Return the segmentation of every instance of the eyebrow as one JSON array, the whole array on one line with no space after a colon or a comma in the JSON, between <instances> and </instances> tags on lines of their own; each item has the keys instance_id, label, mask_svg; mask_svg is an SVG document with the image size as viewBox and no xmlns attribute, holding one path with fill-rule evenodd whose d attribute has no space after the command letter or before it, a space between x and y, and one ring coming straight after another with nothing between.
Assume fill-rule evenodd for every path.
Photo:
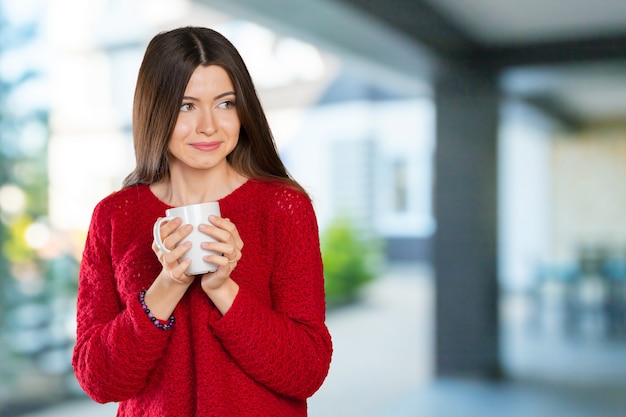
<instances>
[{"instance_id":1,"label":"eyebrow","mask_svg":"<svg viewBox=\"0 0 626 417\"><path fill-rule=\"evenodd\" d=\"M229 91L216 95L218 96L213 97L213 100L217 100L224 97L229 96L236 96L236 93L233 91ZM188 96L183 96L183 100L198 101L199 99L194 97Z\"/></svg>"}]
</instances>

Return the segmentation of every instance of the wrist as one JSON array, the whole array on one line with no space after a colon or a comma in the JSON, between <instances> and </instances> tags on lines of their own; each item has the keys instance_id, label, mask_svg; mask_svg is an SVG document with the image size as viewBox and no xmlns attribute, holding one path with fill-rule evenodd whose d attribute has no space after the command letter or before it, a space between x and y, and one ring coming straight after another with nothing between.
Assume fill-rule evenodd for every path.
<instances>
[{"instance_id":1,"label":"wrist","mask_svg":"<svg viewBox=\"0 0 626 417\"><path fill-rule=\"evenodd\" d=\"M162 319L170 316L173 312L178 303L184 295L189 285L185 285L180 283L174 282L161 274L144 293L144 302L155 316Z\"/></svg>"},{"instance_id":2,"label":"wrist","mask_svg":"<svg viewBox=\"0 0 626 417\"><path fill-rule=\"evenodd\" d=\"M223 316L225 315L231 307L239 291L239 285L230 278L227 278L222 285L216 288L209 288L205 289L205 292Z\"/></svg>"},{"instance_id":3,"label":"wrist","mask_svg":"<svg viewBox=\"0 0 626 417\"><path fill-rule=\"evenodd\" d=\"M155 326L163 330L167 330L171 329L174 324L175 319L173 315L170 315L169 319L165 320L157 318L148 307L145 302L145 298L146 290L142 290L139 295L138 299L144 311Z\"/></svg>"}]
</instances>

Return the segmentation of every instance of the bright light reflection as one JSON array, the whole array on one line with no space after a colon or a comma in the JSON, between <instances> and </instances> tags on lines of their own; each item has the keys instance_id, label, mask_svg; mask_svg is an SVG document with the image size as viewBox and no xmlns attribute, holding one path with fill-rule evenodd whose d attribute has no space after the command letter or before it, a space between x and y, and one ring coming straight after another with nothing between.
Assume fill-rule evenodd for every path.
<instances>
[{"instance_id":1,"label":"bright light reflection","mask_svg":"<svg viewBox=\"0 0 626 417\"><path fill-rule=\"evenodd\" d=\"M286 38L277 43L275 52L277 63L283 67L290 70L292 77L297 80L312 81L320 78L324 75L325 67L322 57L318 50L313 46L292 38Z\"/></svg>"},{"instance_id":2,"label":"bright light reflection","mask_svg":"<svg viewBox=\"0 0 626 417\"><path fill-rule=\"evenodd\" d=\"M13 24L28 23L34 20L44 11L45 1L43 0L18 1L12 0L5 0L0 2L2 7L3 19L7 21L11 21Z\"/></svg>"},{"instance_id":3,"label":"bright light reflection","mask_svg":"<svg viewBox=\"0 0 626 417\"><path fill-rule=\"evenodd\" d=\"M183 19L190 8L190 2L186 0L170 1L172 0L140 0L138 3L138 8L141 12L142 19L153 24L167 24L174 19Z\"/></svg>"},{"instance_id":4,"label":"bright light reflection","mask_svg":"<svg viewBox=\"0 0 626 417\"><path fill-rule=\"evenodd\" d=\"M24 209L26 204L26 198L25 194L21 188L13 184L8 184L0 187L0 210L8 214L17 214L21 213Z\"/></svg>"},{"instance_id":5,"label":"bright light reflection","mask_svg":"<svg viewBox=\"0 0 626 417\"><path fill-rule=\"evenodd\" d=\"M273 88L286 86L299 81L313 81L324 76L326 68L320 52L314 46L292 38L281 38L269 29L247 21L232 21L217 29L230 39L240 52L256 84L261 88Z\"/></svg>"},{"instance_id":6,"label":"bright light reflection","mask_svg":"<svg viewBox=\"0 0 626 417\"><path fill-rule=\"evenodd\" d=\"M51 235L50 228L46 225L38 222L32 224L26 229L25 234L25 238L27 243L31 248L36 249L40 249L44 247L49 242Z\"/></svg>"}]
</instances>

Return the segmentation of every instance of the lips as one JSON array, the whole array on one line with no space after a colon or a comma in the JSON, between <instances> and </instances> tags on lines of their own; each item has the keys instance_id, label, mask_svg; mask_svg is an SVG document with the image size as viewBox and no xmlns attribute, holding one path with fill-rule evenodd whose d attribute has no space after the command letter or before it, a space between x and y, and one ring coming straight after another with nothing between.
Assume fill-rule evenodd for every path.
<instances>
[{"instance_id":1,"label":"lips","mask_svg":"<svg viewBox=\"0 0 626 417\"><path fill-rule=\"evenodd\" d=\"M197 150L204 152L207 152L215 150L221 145L221 142L196 142L198 143L194 143L190 144L190 146Z\"/></svg>"}]
</instances>

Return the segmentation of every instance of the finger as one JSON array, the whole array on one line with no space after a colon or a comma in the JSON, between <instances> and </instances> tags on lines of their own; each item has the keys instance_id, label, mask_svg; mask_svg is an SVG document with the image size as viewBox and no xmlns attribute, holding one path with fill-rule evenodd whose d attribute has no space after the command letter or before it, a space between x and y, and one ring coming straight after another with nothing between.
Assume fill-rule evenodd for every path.
<instances>
[{"instance_id":1,"label":"finger","mask_svg":"<svg viewBox=\"0 0 626 417\"><path fill-rule=\"evenodd\" d=\"M185 238L193 231L193 226L187 224L179 227L175 229L163 238L163 245L170 250L174 250L175 247Z\"/></svg>"},{"instance_id":2,"label":"finger","mask_svg":"<svg viewBox=\"0 0 626 417\"><path fill-rule=\"evenodd\" d=\"M164 265L165 267L166 260L164 259L165 255L170 253L169 251L167 252L161 251L161 250L156 244L153 240L152 249L160 263Z\"/></svg>"},{"instance_id":3,"label":"finger","mask_svg":"<svg viewBox=\"0 0 626 417\"><path fill-rule=\"evenodd\" d=\"M200 230L201 231L219 241L226 242L232 241L236 247L240 250L243 248L243 242L235 225L228 219L215 216L210 216L209 220L213 226L209 225L201 225Z\"/></svg>"},{"instance_id":4,"label":"finger","mask_svg":"<svg viewBox=\"0 0 626 417\"><path fill-rule=\"evenodd\" d=\"M226 254L221 255L208 255L202 258L207 262L212 263L216 265L221 269L228 268L231 270L236 266L237 260L231 261Z\"/></svg>"},{"instance_id":5,"label":"finger","mask_svg":"<svg viewBox=\"0 0 626 417\"><path fill-rule=\"evenodd\" d=\"M191 247L192 243L188 241L184 241L169 252L163 255L163 258L167 263L172 264L180 262L180 260Z\"/></svg>"},{"instance_id":6,"label":"finger","mask_svg":"<svg viewBox=\"0 0 626 417\"><path fill-rule=\"evenodd\" d=\"M239 235L236 226L229 219L216 216L209 216L209 222L220 229L222 229L233 235Z\"/></svg>"},{"instance_id":7,"label":"finger","mask_svg":"<svg viewBox=\"0 0 626 417\"><path fill-rule=\"evenodd\" d=\"M160 229L161 235L162 237L170 235L173 232L178 228L179 228L182 223L182 219L178 217L170 221L165 221L161 224Z\"/></svg>"},{"instance_id":8,"label":"finger","mask_svg":"<svg viewBox=\"0 0 626 417\"><path fill-rule=\"evenodd\" d=\"M175 230L179 227L183 220L179 218L176 218L170 221L165 221L161 223L158 231L160 240L164 247L169 250L165 242L166 238ZM163 218L158 218L157 222L161 220ZM157 243L154 240L153 243ZM156 247L160 250L158 246Z\"/></svg>"},{"instance_id":9,"label":"finger","mask_svg":"<svg viewBox=\"0 0 626 417\"><path fill-rule=\"evenodd\" d=\"M201 249L212 252L214 254L221 254L218 256L226 255L230 259L234 259L237 255L237 250L235 246L231 243L227 243L211 241L201 243Z\"/></svg>"},{"instance_id":10,"label":"finger","mask_svg":"<svg viewBox=\"0 0 626 417\"><path fill-rule=\"evenodd\" d=\"M169 275L171 279L177 282L185 283L189 281L192 277L186 274L187 269L191 263L191 259L184 259L178 264L173 268L169 270Z\"/></svg>"},{"instance_id":11,"label":"finger","mask_svg":"<svg viewBox=\"0 0 626 417\"><path fill-rule=\"evenodd\" d=\"M235 245L240 252L243 248L244 243L240 236L237 227L229 220L231 219L224 219L227 223L226 227L225 227L231 234L235 242Z\"/></svg>"},{"instance_id":12,"label":"finger","mask_svg":"<svg viewBox=\"0 0 626 417\"><path fill-rule=\"evenodd\" d=\"M201 232L206 234L218 240L224 241L228 239L232 232L226 229L227 223L221 218L215 216L211 216L209 224L205 223L200 224L198 228Z\"/></svg>"},{"instance_id":13,"label":"finger","mask_svg":"<svg viewBox=\"0 0 626 417\"><path fill-rule=\"evenodd\" d=\"M234 267L241 258L241 253L239 253L235 252L230 255L229 255L225 253L221 255L227 260L227 264L233 267Z\"/></svg>"}]
</instances>

